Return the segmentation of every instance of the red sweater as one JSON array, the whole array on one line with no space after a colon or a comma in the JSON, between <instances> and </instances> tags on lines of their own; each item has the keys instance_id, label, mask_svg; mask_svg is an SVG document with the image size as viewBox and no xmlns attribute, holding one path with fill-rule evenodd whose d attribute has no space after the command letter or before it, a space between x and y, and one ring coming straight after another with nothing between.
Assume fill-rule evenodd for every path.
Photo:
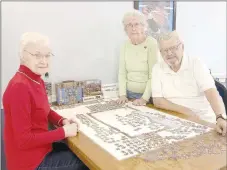
<instances>
[{"instance_id":1,"label":"red sweater","mask_svg":"<svg viewBox=\"0 0 227 170\"><path fill-rule=\"evenodd\" d=\"M27 75L17 72L14 76L10 81L3 96L3 104L5 117L4 138L5 152L6 156L7 170L34 170L42 161L47 153L49 153L52 149L52 143L56 141L64 139L65 137L64 131L62 127L55 129L57 130L48 131L48 120L52 123L57 125L58 122L62 117L52 110L50 108L47 97L44 83L40 76L35 74L29 69L21 64L19 71L24 73ZM40 83L39 84L31 80L32 79Z\"/></svg>"}]
</instances>

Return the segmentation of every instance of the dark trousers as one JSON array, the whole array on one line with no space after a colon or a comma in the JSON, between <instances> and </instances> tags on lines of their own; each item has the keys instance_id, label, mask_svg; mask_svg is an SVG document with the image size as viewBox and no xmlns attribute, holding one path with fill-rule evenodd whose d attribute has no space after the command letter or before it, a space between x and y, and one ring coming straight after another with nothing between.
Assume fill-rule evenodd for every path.
<instances>
[{"instance_id":1,"label":"dark trousers","mask_svg":"<svg viewBox=\"0 0 227 170\"><path fill-rule=\"evenodd\" d=\"M72 152L70 150L67 146L67 145L62 142L55 142L57 143L53 143L53 150L47 155L46 156L42 162L38 167L36 170L89 170L77 156Z\"/></svg>"}]
</instances>

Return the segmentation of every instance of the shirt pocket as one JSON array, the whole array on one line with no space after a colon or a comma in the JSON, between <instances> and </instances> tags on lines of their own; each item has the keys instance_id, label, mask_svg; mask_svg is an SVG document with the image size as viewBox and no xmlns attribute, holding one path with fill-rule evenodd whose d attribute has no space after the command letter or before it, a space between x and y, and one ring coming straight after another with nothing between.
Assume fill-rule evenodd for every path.
<instances>
[{"instance_id":1,"label":"shirt pocket","mask_svg":"<svg viewBox=\"0 0 227 170\"><path fill-rule=\"evenodd\" d=\"M199 89L195 78L194 77L192 72L186 71L185 71L183 75L180 76L182 76L181 81L181 87L184 88L184 93L189 96L198 96L199 94Z\"/></svg>"}]
</instances>

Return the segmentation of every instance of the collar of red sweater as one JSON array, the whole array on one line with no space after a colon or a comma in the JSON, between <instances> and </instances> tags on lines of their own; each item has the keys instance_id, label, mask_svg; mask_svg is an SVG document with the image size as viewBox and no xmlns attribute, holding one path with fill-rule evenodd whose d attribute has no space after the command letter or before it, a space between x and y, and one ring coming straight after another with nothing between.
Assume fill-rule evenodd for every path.
<instances>
[{"instance_id":1,"label":"collar of red sweater","mask_svg":"<svg viewBox=\"0 0 227 170\"><path fill-rule=\"evenodd\" d=\"M36 81L40 82L41 76L41 75L36 74L30 70L27 66L23 65L20 65L19 70L21 72L22 72L32 79Z\"/></svg>"}]
</instances>

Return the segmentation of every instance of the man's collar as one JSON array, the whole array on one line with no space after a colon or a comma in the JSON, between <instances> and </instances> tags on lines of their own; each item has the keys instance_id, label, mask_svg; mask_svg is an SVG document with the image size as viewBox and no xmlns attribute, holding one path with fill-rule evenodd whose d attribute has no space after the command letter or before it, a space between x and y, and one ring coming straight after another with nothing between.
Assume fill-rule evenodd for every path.
<instances>
[{"instance_id":1,"label":"man's collar","mask_svg":"<svg viewBox=\"0 0 227 170\"><path fill-rule=\"evenodd\" d=\"M189 60L188 62L189 59L187 55L185 53L182 58L180 69L176 72L173 71L170 67L164 60L162 62L164 63L162 64L163 66L164 73L171 74L175 74L181 71L186 70L189 68Z\"/></svg>"}]
</instances>

